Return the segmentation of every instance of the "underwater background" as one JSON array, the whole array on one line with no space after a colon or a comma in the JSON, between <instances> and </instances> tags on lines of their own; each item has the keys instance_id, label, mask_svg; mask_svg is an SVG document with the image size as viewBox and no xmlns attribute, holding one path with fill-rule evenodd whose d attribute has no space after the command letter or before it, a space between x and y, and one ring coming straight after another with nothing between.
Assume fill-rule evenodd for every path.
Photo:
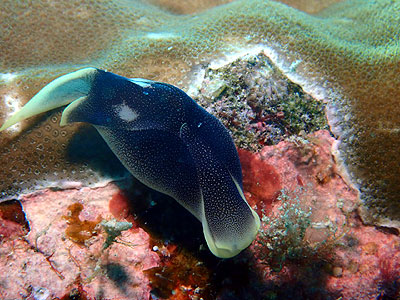
<instances>
[{"instance_id":1,"label":"underwater background","mask_svg":"<svg viewBox=\"0 0 400 300\"><path fill-rule=\"evenodd\" d=\"M400 165L398 155L400 140L400 1L394 0L309 0L268 1L264 0L200 0L184 1L162 0L19 1L5 0L0 3L0 120L2 124L54 79L80 69L94 67L129 78L141 78L168 83L183 90L208 112L220 120L230 133L237 148L243 173L243 194L261 220L261 227L253 243L234 258L218 259L208 249L200 222L173 199L142 184L127 171L94 127L82 122L60 127L61 108L24 120L0 133L0 299L400 299ZM157 172L166 172L161 163Z\"/></svg>"}]
</instances>

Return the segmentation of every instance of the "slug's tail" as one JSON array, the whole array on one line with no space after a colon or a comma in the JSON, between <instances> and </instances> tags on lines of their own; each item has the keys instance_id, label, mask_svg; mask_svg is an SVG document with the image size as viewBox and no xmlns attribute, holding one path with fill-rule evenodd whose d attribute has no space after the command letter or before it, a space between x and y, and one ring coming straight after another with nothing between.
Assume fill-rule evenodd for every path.
<instances>
[{"instance_id":1,"label":"slug's tail","mask_svg":"<svg viewBox=\"0 0 400 300\"><path fill-rule=\"evenodd\" d=\"M2 131L15 124L28 118L53 109L67 105L79 98L86 97L89 93L92 81L95 75L98 71L96 68L86 68L64 75L52 81L41 90L19 111L10 118L1 126L0 131Z\"/></svg>"}]
</instances>

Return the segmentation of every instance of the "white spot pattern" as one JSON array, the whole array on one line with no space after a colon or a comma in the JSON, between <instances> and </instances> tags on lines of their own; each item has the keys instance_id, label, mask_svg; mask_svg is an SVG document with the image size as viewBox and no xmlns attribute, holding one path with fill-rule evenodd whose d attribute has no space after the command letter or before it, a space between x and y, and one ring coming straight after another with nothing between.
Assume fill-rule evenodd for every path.
<instances>
[{"instance_id":1,"label":"white spot pattern","mask_svg":"<svg viewBox=\"0 0 400 300\"><path fill-rule=\"evenodd\" d=\"M115 106L115 110L119 117L123 120L129 122L131 122L137 119L138 118L138 114L131 108L126 104L124 102L123 104Z\"/></svg>"}]
</instances>

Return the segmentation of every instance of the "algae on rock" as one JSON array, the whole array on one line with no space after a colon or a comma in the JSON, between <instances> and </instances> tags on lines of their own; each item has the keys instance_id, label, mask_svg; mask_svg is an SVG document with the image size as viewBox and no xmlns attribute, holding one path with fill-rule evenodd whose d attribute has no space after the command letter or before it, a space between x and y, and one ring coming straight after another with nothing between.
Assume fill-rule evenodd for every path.
<instances>
[{"instance_id":1,"label":"algae on rock","mask_svg":"<svg viewBox=\"0 0 400 300\"><path fill-rule=\"evenodd\" d=\"M226 53L234 52L239 48L261 45L272 60L307 92L327 101L331 129L341 141L339 148L341 160L347 168L351 179L359 188L364 206L364 219L375 224L400 228L400 203L397 198L400 193L400 168L398 152L400 145L400 108L398 104L400 92L400 2L389 0L370 1L358 0L344 1L331 6L315 15L310 15L274 1L256 0L238 0L191 15L176 15L142 1L68 1L53 3L43 0L32 2L6 0L1 2L0 69L0 88L1 94L0 121L4 120L17 108L25 103L46 84L56 77L83 67L94 66L128 77L140 77L167 82L186 89L194 70ZM59 129L55 115L27 121L20 128L0 136L0 162L3 167L0 171L0 186L3 198L12 196L24 188L35 188L37 181L46 182L56 180L55 172L78 182L91 175L95 179L98 169L69 163L68 142L77 127ZM31 131L20 132L33 124L39 124Z\"/></svg>"},{"instance_id":2,"label":"algae on rock","mask_svg":"<svg viewBox=\"0 0 400 300\"><path fill-rule=\"evenodd\" d=\"M286 139L300 136L304 137L308 134L321 129L328 129L325 113L325 104L313 98L304 92L300 86L290 81L271 61L263 52L256 54L248 54L217 68L210 67L206 68L204 77L197 91L194 92L194 99L208 111L221 120L231 133L236 144L240 148L256 151L267 145L274 145Z\"/></svg>"}]
</instances>

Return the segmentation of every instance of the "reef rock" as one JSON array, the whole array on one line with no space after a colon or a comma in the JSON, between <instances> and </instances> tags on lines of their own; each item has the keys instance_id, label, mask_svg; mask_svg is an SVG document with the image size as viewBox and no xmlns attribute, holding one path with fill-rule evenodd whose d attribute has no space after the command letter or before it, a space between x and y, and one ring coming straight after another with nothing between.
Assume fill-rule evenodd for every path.
<instances>
[{"instance_id":1,"label":"reef rock","mask_svg":"<svg viewBox=\"0 0 400 300\"><path fill-rule=\"evenodd\" d=\"M373 1L353 0L340 2L312 15L274 1L254 0L238 0L188 15L178 15L143 1L76 1L60 2L38 1L31 3L10 0L1 2L1 40L0 44L1 98L0 120L3 121L46 84L56 77L80 68L93 66L129 77L141 77L168 82L185 89L189 88L192 77L204 71L203 66L224 55L259 46L286 76L302 86L303 90L326 102L331 131L341 140L337 147L341 162L346 167L350 180L360 191L363 206L361 215L364 221L385 226L400 227L400 205L398 199L400 191L400 165L398 161L400 115L398 102L400 82L399 45L400 19L398 2L389 0ZM59 117L58 113L31 120L0 136L1 155L0 185L3 199L9 198L25 188L33 189L67 177L73 180L84 180L88 185L104 178L114 177L116 173L99 174L98 163L84 165L71 146L79 125L61 129L58 125ZM97 139L89 139L96 141L87 148L97 149ZM207 8L210 2L204 1Z\"/></svg>"},{"instance_id":2,"label":"reef rock","mask_svg":"<svg viewBox=\"0 0 400 300\"><path fill-rule=\"evenodd\" d=\"M258 275L245 290L256 299L377 299L381 298L396 299L400 296L399 276L400 238L395 231L384 230L362 224L357 213L359 203L356 190L347 185L332 154L336 141L327 131L318 131L308 135L306 140L284 141L272 146L266 146L257 154L241 153L242 164L244 168L244 186L249 200L263 217L262 227L257 241L250 249L252 258L257 257L256 263L250 260L253 270L258 270ZM225 289L226 297L250 298L231 287ZM250 276L249 273L243 272L242 276ZM270 195L261 199L260 195Z\"/></svg>"},{"instance_id":3,"label":"reef rock","mask_svg":"<svg viewBox=\"0 0 400 300\"><path fill-rule=\"evenodd\" d=\"M100 298L115 299L149 299L150 288L148 280L143 271L158 265L158 255L151 250L149 244L149 235L142 229L133 224L133 229L121 231L119 236L114 238L111 243L101 221L112 221L114 217L108 210L110 200L119 190L114 184L101 188L93 189L87 188L58 191L42 190L32 194L22 196L20 200L31 230L27 236L12 237L3 239L0 248L0 268L8 271L0 273L0 294L2 299L49 299L78 296L90 299ZM112 222L117 225L125 219Z\"/></svg>"}]
</instances>

